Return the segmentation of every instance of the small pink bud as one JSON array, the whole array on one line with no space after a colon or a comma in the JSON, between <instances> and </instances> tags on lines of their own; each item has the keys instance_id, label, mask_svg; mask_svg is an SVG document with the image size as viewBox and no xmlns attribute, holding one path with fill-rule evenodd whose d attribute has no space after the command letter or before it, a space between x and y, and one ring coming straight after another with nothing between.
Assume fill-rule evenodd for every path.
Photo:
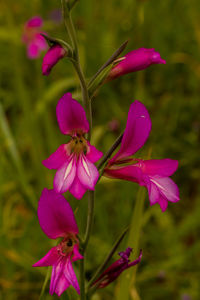
<instances>
[{"instance_id":1,"label":"small pink bud","mask_svg":"<svg viewBox=\"0 0 200 300\"><path fill-rule=\"evenodd\" d=\"M113 67L108 76L108 80L112 80L122 75L124 75L132 72L139 71L145 69L151 65L154 64L164 64L167 62L161 58L160 54L153 49L140 48L136 50L134 50L125 55L121 61L116 65Z\"/></svg>"},{"instance_id":2,"label":"small pink bud","mask_svg":"<svg viewBox=\"0 0 200 300\"><path fill-rule=\"evenodd\" d=\"M56 63L65 56L67 55L67 51L60 45L58 44L54 44L53 46L49 48L49 49L45 55L43 59L42 68L42 74L47 76L48 75L50 74L51 70Z\"/></svg>"}]
</instances>

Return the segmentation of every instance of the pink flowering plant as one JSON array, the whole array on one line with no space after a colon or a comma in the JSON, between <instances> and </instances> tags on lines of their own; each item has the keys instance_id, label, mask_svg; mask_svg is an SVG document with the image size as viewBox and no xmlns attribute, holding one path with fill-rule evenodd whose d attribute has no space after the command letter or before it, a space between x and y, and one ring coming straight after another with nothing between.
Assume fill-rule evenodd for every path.
<instances>
[{"instance_id":1,"label":"pink flowering plant","mask_svg":"<svg viewBox=\"0 0 200 300\"><path fill-rule=\"evenodd\" d=\"M50 239L56 240L56 244L49 250L45 256L35 263L32 267L52 267L50 286L50 294L62 295L71 285L77 293L75 299L88 300L100 288L104 288L130 269L139 264L146 249L140 250L138 246L132 250L132 245L128 245L126 250L119 252L120 258L112 263L112 258L128 230L124 223L125 229L113 246L103 263L99 263L99 267L88 282L85 273L85 261L87 257L87 248L91 235L94 218L95 188L102 176L114 179L126 180L139 184L147 189L150 205L158 204L162 212L166 210L169 202L179 202L179 191L177 186L171 178L178 166L178 161L169 158L161 159L155 159L136 157L136 154L148 139L152 126L149 112L142 102L135 100L130 106L125 129L105 154L90 143L92 132L92 102L97 92L103 84L126 74L142 70L147 68L154 64L166 64L165 60L161 58L160 54L153 49L141 48L130 52L124 56L119 57L126 46L127 42L117 49L111 57L88 82L81 68L76 31L71 16L71 12L77 1L62 0L62 8L65 25L71 43L62 40L39 34L38 30L43 23L38 16L30 20L25 26L24 40L28 47L28 55L32 58L36 57L40 51L46 49L46 41L49 43L49 48L43 58L42 69L43 75L49 75L58 62L68 58L72 63L80 81L80 87L82 94L82 102L80 103L74 98L70 92L66 92L57 102L56 115L60 132L69 139L63 145L55 145L55 151L41 163L47 168L56 170L51 191L44 187L38 205L38 217L41 228L45 235ZM72 201L82 200L88 207L87 222L84 236L80 236L74 213L68 201L63 194L69 191L73 197ZM143 200L138 198L135 205L135 211L134 228L136 236L139 236L140 224L142 216L141 204ZM88 198L88 205L85 199L85 193ZM45 280L43 291L47 281ZM130 256L133 250L134 255Z\"/></svg>"}]
</instances>

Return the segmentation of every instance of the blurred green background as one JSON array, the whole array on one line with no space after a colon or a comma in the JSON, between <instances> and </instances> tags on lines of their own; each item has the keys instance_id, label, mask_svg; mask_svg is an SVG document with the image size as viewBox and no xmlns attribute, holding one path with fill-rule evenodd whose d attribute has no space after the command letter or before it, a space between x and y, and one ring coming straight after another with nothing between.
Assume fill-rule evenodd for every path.
<instances>
[{"instance_id":1,"label":"blurred green background","mask_svg":"<svg viewBox=\"0 0 200 300\"><path fill-rule=\"evenodd\" d=\"M140 47L155 48L168 63L164 65L154 65L144 71L127 75L103 86L93 103L93 143L102 151L106 151L124 127L130 103L135 99L142 101L148 108L152 121L152 132L144 148L138 153L138 157L145 157L151 148L151 158L170 158L179 160L179 168L173 178L180 188L181 201L174 204L170 202L166 212L162 213L157 205L150 207L148 197L146 196L140 236L140 246L143 250L143 257L137 271L136 281L130 285L130 300L161 300L196 300L200 299L200 150L200 2L196 0L167 0L163 1L149 0L103 0L99 1L81 0L72 13L78 33L81 60L86 76L91 77L96 71L127 38L130 42L124 53ZM52 188L54 172L44 168L41 162L61 144L66 142L66 137L61 134L56 121L55 109L58 100L66 91L71 91L76 98L80 99L79 83L71 64L67 59L62 60L53 70L49 77L42 77L41 72L42 57L36 60L28 60L25 45L20 42L24 23L33 16L40 15L44 20L44 30L54 37L67 38L62 22L55 16L60 8L60 2L51 0L13 1L9 0L0 4L0 58L1 77L0 98L0 219L1 224L0 239L0 300L28 299L33 300L38 299L46 272L45 268L32 268L32 264L41 258L52 245L52 241L47 238L40 229L36 213L37 203L41 192L44 187ZM95 222L88 250L86 270L89 278L119 235L131 220L137 195L138 185L128 182L114 181L102 178L96 190ZM87 211L87 195L80 201L74 199L66 192L66 196L75 211L81 234L85 229L85 222ZM122 278L94 296L94 300L129 300L118 296L124 274ZM77 299L71 290L69 294L63 293L62 299ZM57 296L48 296L48 284L43 299L56 299ZM124 250L128 243L126 237L118 250ZM134 238L134 228L129 235L129 241Z\"/></svg>"}]
</instances>

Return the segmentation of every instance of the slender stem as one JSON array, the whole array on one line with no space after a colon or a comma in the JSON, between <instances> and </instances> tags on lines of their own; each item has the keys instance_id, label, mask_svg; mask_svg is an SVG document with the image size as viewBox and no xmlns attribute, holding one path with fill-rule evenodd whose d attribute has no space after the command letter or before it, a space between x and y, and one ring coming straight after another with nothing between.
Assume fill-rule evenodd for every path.
<instances>
[{"instance_id":1,"label":"slender stem","mask_svg":"<svg viewBox=\"0 0 200 300\"><path fill-rule=\"evenodd\" d=\"M88 134L87 138L90 142L92 127L92 116L91 101L89 97L86 81L81 67L79 54L77 38L75 28L71 17L70 8L66 6L65 0L61 0L65 26L70 37L73 49L73 58L71 59L79 79L82 93L82 98L84 109L85 109L87 118L89 122L90 130ZM94 191L88 191L88 213L86 229L85 238L82 248L82 255L84 256L89 240L91 232L93 220L94 212ZM85 289L85 274L84 263L85 259L80 261L80 300L86 300Z\"/></svg>"},{"instance_id":2,"label":"slender stem","mask_svg":"<svg viewBox=\"0 0 200 300\"><path fill-rule=\"evenodd\" d=\"M80 298L81 300L85 300L86 299L85 294L85 268L84 264L85 260L83 259L81 259L80 262ZM84 254L84 250L83 253L81 254Z\"/></svg>"},{"instance_id":3,"label":"slender stem","mask_svg":"<svg viewBox=\"0 0 200 300\"><path fill-rule=\"evenodd\" d=\"M92 228L93 221L94 217L94 191L89 191L88 194L89 192L88 199L88 212L87 221L85 237L83 244L83 248L85 252L89 239Z\"/></svg>"},{"instance_id":4,"label":"slender stem","mask_svg":"<svg viewBox=\"0 0 200 300\"><path fill-rule=\"evenodd\" d=\"M50 277L51 269L52 268L48 267L44 282L42 288L39 298L39 300L41 300L43 297L45 290L47 284Z\"/></svg>"},{"instance_id":5,"label":"slender stem","mask_svg":"<svg viewBox=\"0 0 200 300\"><path fill-rule=\"evenodd\" d=\"M102 169L101 168L106 162L110 157L115 150L119 145L121 143L124 132L122 133L121 133L119 137L116 140L111 147L107 152L102 158L97 167L98 169Z\"/></svg>"}]
</instances>

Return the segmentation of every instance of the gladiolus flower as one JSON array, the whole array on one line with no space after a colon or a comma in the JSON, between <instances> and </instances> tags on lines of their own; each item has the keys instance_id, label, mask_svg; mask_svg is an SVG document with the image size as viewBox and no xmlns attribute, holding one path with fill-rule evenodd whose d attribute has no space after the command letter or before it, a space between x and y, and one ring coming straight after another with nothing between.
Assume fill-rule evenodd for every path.
<instances>
[{"instance_id":1,"label":"gladiolus flower","mask_svg":"<svg viewBox=\"0 0 200 300\"><path fill-rule=\"evenodd\" d=\"M33 267L53 266L52 270L50 286L50 294L56 293L59 296L71 285L76 289L77 293L80 293L79 285L74 271L71 263L84 257L79 253L79 243L76 235L78 234L78 229L74 215L72 210L69 204L61 194L57 194L54 190L50 190L44 189L41 195L40 200L38 206L38 216L40 225L43 231L48 237L52 239L63 238L61 242L56 246L52 248L43 258L33 265Z\"/></svg>"},{"instance_id":2,"label":"gladiolus flower","mask_svg":"<svg viewBox=\"0 0 200 300\"><path fill-rule=\"evenodd\" d=\"M137 265L141 260L142 256L142 252L140 249L140 252L139 257L135 260L131 262L130 263L129 257L132 251L132 248L129 247L123 252L118 253L120 257L120 259L119 259L109 266L93 284L94 285L95 285L99 288L103 288L105 287L118 278L121 273L125 270L131 267Z\"/></svg>"},{"instance_id":3,"label":"gladiolus flower","mask_svg":"<svg viewBox=\"0 0 200 300\"><path fill-rule=\"evenodd\" d=\"M57 171L54 180L54 188L56 192L63 193L68 190L72 195L78 199L81 199L86 190L94 190L99 174L97 169L94 163L100 159L103 153L99 151L86 140L84 136L89 130L89 126L84 109L77 101L73 99L70 93L66 93L58 102L56 110L57 118L60 129L63 134L72 136L69 143L61 145L49 158L43 161L44 166L50 169L57 169Z\"/></svg>"},{"instance_id":4,"label":"gladiolus flower","mask_svg":"<svg viewBox=\"0 0 200 300\"><path fill-rule=\"evenodd\" d=\"M166 64L165 60L161 58L160 54L153 49L139 48L139 49L131 51L123 57L121 58L119 63L113 67L108 76L107 81L112 80L120 76L133 72L139 71L148 68L150 65L155 64Z\"/></svg>"},{"instance_id":5,"label":"gladiolus flower","mask_svg":"<svg viewBox=\"0 0 200 300\"><path fill-rule=\"evenodd\" d=\"M66 55L67 55L66 51L62 46L58 44L54 44L53 46L49 48L49 49L45 55L43 59L42 67L42 71L43 75L48 75L50 74L51 70L56 63Z\"/></svg>"},{"instance_id":6,"label":"gladiolus flower","mask_svg":"<svg viewBox=\"0 0 200 300\"><path fill-rule=\"evenodd\" d=\"M37 16L36 16L27 21L24 27L24 31L22 36L22 40L27 46L27 56L31 59L35 59L39 57L41 52L42 51L47 49L47 44L44 38L40 33L41 33L41 30L40 30L43 24L43 22L41 18Z\"/></svg>"},{"instance_id":7,"label":"gladiolus flower","mask_svg":"<svg viewBox=\"0 0 200 300\"><path fill-rule=\"evenodd\" d=\"M135 101L131 106L129 112L126 126L119 151L114 156L108 163L104 171L104 175L110 178L116 178L135 182L142 186L144 186L148 189L150 204L152 205L156 203L160 205L162 211L164 212L168 205L168 201L175 202L180 201L178 187L169 177L175 172L178 166L178 162L176 160L166 159L157 160L155 159L149 160L135 159L131 157L134 154L143 146L149 135L151 128L151 121L147 110L141 102Z\"/></svg>"}]
</instances>

